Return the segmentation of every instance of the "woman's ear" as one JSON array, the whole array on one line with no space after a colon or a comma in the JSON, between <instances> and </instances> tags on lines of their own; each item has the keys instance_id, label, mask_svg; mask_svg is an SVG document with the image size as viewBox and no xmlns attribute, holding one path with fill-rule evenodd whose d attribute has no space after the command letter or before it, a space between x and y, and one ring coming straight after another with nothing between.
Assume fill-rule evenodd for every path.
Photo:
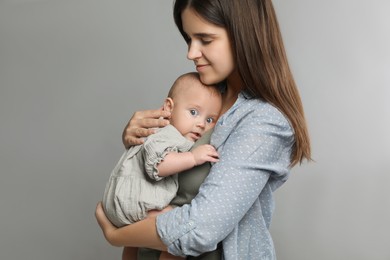
<instances>
[{"instance_id":1,"label":"woman's ear","mask_svg":"<svg viewBox=\"0 0 390 260\"><path fill-rule=\"evenodd\" d=\"M166 98L164 102L163 109L165 111L172 112L174 105L174 100L173 102L172 98L168 97L169 98Z\"/></svg>"}]
</instances>

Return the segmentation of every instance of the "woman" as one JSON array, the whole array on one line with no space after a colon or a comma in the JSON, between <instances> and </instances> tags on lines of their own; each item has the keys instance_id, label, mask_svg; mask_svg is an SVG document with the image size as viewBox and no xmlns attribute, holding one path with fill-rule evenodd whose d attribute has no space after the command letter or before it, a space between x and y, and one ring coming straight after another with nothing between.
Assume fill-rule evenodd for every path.
<instances>
[{"instance_id":1,"label":"woman","mask_svg":"<svg viewBox=\"0 0 390 260\"><path fill-rule=\"evenodd\" d=\"M288 64L278 24L271 0L176 0L174 8L175 22L188 45L188 59L193 60L202 82L206 84L222 83L223 103L222 114L215 127L210 141L220 153L220 161L212 166L209 174L200 187L199 192L191 202L160 215L117 230L108 222L99 203L95 214L107 240L113 245L145 247L168 251L178 256L197 255L216 249L221 240L224 259L276 259L273 243L268 230L274 208L272 192L287 180L291 167L305 159L310 160L310 144L301 101ZM166 124L157 118L163 114L157 111L144 111L134 115L123 135L125 143L136 143L137 137L149 134L147 128Z\"/></svg>"}]
</instances>

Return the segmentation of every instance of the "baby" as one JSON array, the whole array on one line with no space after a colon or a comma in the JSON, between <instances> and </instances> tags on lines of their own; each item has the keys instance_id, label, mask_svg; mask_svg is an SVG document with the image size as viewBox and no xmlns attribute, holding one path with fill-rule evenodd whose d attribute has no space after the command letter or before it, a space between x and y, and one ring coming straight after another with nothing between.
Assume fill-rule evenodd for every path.
<instances>
[{"instance_id":1,"label":"baby","mask_svg":"<svg viewBox=\"0 0 390 260\"><path fill-rule=\"evenodd\" d=\"M103 200L103 207L107 216L114 225L119 227L139 221L147 217L149 211L162 210L167 207L176 194L178 187L178 178L176 174L206 162L218 162L218 154L214 147L208 144L201 145L189 151L195 142L207 131L213 128L219 116L222 106L222 100L220 90L215 86L209 86L202 84L197 73L188 73L179 77L173 84L163 105L163 109L171 112L170 125L160 129L154 134L148 137L142 145L131 147L124 153L112 172L105 190Z\"/></svg>"}]
</instances>

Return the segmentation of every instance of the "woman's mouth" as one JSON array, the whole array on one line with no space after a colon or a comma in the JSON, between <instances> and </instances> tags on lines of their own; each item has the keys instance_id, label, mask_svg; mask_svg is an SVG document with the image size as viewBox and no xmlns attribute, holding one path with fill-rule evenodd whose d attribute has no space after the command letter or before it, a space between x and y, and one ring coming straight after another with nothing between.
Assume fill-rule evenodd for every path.
<instances>
[{"instance_id":1,"label":"woman's mouth","mask_svg":"<svg viewBox=\"0 0 390 260\"><path fill-rule=\"evenodd\" d=\"M208 65L206 64L202 65L196 65L196 70L199 72L205 69Z\"/></svg>"}]
</instances>

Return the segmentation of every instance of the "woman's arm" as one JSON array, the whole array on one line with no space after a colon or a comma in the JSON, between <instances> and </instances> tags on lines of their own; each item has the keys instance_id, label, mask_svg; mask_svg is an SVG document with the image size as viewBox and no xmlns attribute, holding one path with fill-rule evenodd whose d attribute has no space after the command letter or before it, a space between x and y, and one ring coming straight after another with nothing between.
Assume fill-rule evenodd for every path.
<instances>
[{"instance_id":1,"label":"woman's arm","mask_svg":"<svg viewBox=\"0 0 390 260\"><path fill-rule=\"evenodd\" d=\"M112 246L117 246L146 247L156 249L163 251L167 251L166 246L162 242L156 231L156 215L149 217L143 220L127 226L121 228L117 228L111 224L111 223L106 217L101 203L98 203L95 213L96 218L98 223L102 230L106 239Z\"/></svg>"},{"instance_id":2,"label":"woman's arm","mask_svg":"<svg viewBox=\"0 0 390 260\"><path fill-rule=\"evenodd\" d=\"M255 233L261 232L258 225L265 225L261 228L268 229L272 207L272 198L260 194L265 190L265 194L269 194L273 188L275 183L279 184L288 176L292 144L294 139L292 130L286 119L275 109L270 109L270 112L259 109L250 114L241 114L237 112L229 120L230 125L223 121L219 122L223 127L215 128L212 140L220 153L220 161L213 166L210 173L200 188L198 195L192 200L191 204L176 208L169 212L157 217L157 231L163 241L168 247L170 253L177 255L198 255L204 252L214 250L219 242L225 239L231 232L242 232L238 227L239 223L245 226L246 232L253 227ZM249 215L251 219L244 218L248 222L255 222L252 227L240 222L244 217ZM255 204L257 213L249 212ZM265 215L259 214L262 210Z\"/></svg>"},{"instance_id":3,"label":"woman's arm","mask_svg":"<svg viewBox=\"0 0 390 260\"><path fill-rule=\"evenodd\" d=\"M220 131L214 130L216 145L221 147L220 162L213 166L210 174L202 185L198 195L192 200L191 204L176 208L164 214L158 216L156 229L156 218L149 218L131 225L117 229L113 227L105 216L100 204L96 210L96 218L106 238L112 245L122 246L148 247L167 251L165 244L169 246L170 252L176 255L195 255L215 249L218 242L222 240L231 232L253 204L267 183L271 175L275 176L279 175L283 176L287 174L289 170L291 147L293 143L293 132L286 119L276 110L276 119L272 119L269 115L253 117L236 113L237 120L230 120L229 125L225 125ZM264 111L255 111L254 114L260 114Z\"/></svg>"},{"instance_id":4,"label":"woman's arm","mask_svg":"<svg viewBox=\"0 0 390 260\"><path fill-rule=\"evenodd\" d=\"M129 121L124 130L122 134L122 141L125 147L129 148L130 146L142 144L144 141L143 137L146 137L154 133L153 128L163 127L169 124L169 120L166 119L170 117L170 112L162 110L162 108L155 110L150 110L138 111L134 113L132 117Z\"/></svg>"}]
</instances>

